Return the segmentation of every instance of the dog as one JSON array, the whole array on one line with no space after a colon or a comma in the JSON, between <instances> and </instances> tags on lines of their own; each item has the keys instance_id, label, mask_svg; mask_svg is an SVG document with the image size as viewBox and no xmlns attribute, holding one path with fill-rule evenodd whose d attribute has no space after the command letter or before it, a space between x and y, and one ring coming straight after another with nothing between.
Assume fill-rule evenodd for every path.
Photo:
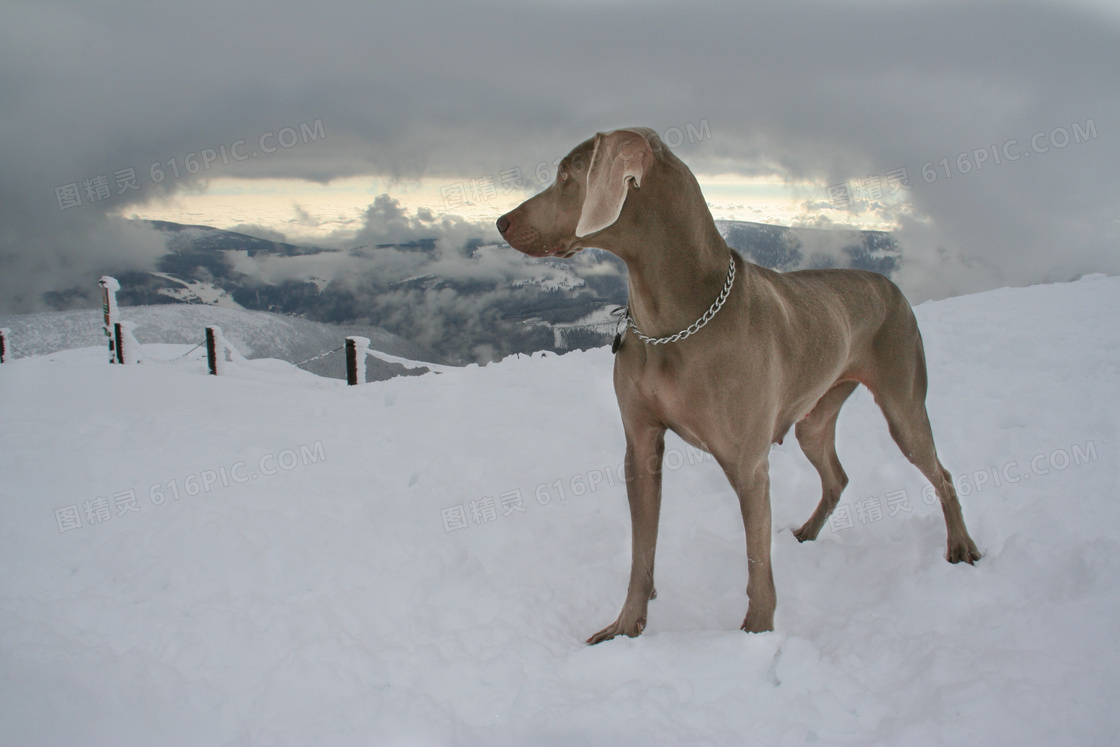
<instances>
[{"instance_id":1,"label":"dog","mask_svg":"<svg viewBox=\"0 0 1120 747\"><path fill-rule=\"evenodd\" d=\"M819 473L824 494L810 518L793 534L802 542L815 539L849 481L835 451L835 428L840 407L860 383L872 392L901 451L931 483L939 497L947 528L947 561L974 564L981 556L966 527L951 475L939 461L925 405L927 377L923 343L912 309L898 287L884 276L867 271L828 269L780 273L744 261L721 237L692 171L648 128L629 128L598 134L577 146L561 161L553 184L497 220L498 231L511 247L531 257L570 257L587 246L607 250L627 266L629 299L615 344L614 386L625 432L625 473L632 528L632 563L626 599L616 621L588 639L590 645L622 635L637 637L646 625L649 600L655 596L654 563L661 499L661 473L665 431L672 430L687 443L714 455L738 497L746 534L748 610L741 628L748 632L772 631L776 597L771 565L771 519L768 466L769 449L793 427L801 449Z\"/></svg>"}]
</instances>

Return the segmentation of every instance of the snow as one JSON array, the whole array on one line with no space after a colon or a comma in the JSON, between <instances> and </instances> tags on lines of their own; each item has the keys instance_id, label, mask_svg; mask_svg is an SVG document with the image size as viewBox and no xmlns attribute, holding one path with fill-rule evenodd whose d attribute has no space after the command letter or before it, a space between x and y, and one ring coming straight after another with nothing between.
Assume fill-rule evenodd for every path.
<instances>
[{"instance_id":1,"label":"snow","mask_svg":"<svg viewBox=\"0 0 1120 747\"><path fill-rule=\"evenodd\" d=\"M197 300L209 305L233 309L245 309L242 305L236 302L228 292L212 283L197 281L186 282L167 273L151 272L150 274L178 284L180 288L163 288L159 290L160 294L181 302L192 302ZM318 282L320 293L324 286Z\"/></svg>"},{"instance_id":2,"label":"snow","mask_svg":"<svg viewBox=\"0 0 1120 747\"><path fill-rule=\"evenodd\" d=\"M573 272L559 269L554 266L542 265L552 271L539 277L517 280L512 283L512 287L537 286L548 291L573 291L585 285L586 281Z\"/></svg>"},{"instance_id":3,"label":"snow","mask_svg":"<svg viewBox=\"0 0 1120 747\"><path fill-rule=\"evenodd\" d=\"M575 322L567 323L555 323L551 325L554 332L554 343L557 348L567 347L565 341L568 333L573 330L587 330L601 332L614 332L619 323L619 317L613 312L619 308L617 304L600 307Z\"/></svg>"},{"instance_id":4,"label":"snow","mask_svg":"<svg viewBox=\"0 0 1120 747\"><path fill-rule=\"evenodd\" d=\"M273 359L231 361L227 376L207 376L204 352L187 345L145 345L143 365L109 366L103 345L14 360L0 369L0 744L205 745L1110 744L1119 732L1120 502L1116 500L1117 396L1120 368L1120 277L1081 282L996 291L918 306L930 370L929 408L942 460L958 478L968 527L985 557L974 567L947 564L941 511L923 499L924 480L896 449L868 392L857 391L839 418L838 449L851 481L843 499L852 521L826 526L817 542L799 545L792 535L820 497L817 476L790 438L772 454L776 631L750 636L738 630L746 609L743 533L734 496L714 462L669 438L656 587L645 634L588 647L581 641L614 619L624 598L629 562L629 521L618 470L623 444L607 350L531 356L351 387Z\"/></svg>"},{"instance_id":5,"label":"snow","mask_svg":"<svg viewBox=\"0 0 1120 747\"><path fill-rule=\"evenodd\" d=\"M453 371L457 367L445 366L423 361L418 361L393 355L377 350L368 349L364 351L367 356L375 358L382 361L400 366L407 370L413 370L424 369L420 372L425 372L430 371L440 373L447 371Z\"/></svg>"}]
</instances>

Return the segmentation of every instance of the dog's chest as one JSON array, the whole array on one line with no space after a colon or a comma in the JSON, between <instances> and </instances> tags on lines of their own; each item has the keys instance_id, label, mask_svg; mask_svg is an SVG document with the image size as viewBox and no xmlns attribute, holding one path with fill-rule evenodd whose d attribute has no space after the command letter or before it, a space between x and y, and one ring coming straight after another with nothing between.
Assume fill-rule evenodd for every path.
<instances>
[{"instance_id":1,"label":"dog's chest","mask_svg":"<svg viewBox=\"0 0 1120 747\"><path fill-rule=\"evenodd\" d=\"M631 408L638 409L675 432L690 445L704 449L729 413L730 399L726 383L722 386L703 369L685 365L669 356L648 356L640 365L634 366L622 380L627 384L618 394L629 401Z\"/></svg>"}]
</instances>

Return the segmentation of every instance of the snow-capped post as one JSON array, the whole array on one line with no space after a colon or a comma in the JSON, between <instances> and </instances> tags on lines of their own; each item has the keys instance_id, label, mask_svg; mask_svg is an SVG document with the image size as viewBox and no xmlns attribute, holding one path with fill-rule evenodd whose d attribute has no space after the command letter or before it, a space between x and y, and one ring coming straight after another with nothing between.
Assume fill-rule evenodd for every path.
<instances>
[{"instance_id":1,"label":"snow-capped post","mask_svg":"<svg viewBox=\"0 0 1120 747\"><path fill-rule=\"evenodd\" d=\"M8 350L9 346L8 339L10 335L10 329L6 328L0 328L0 364L7 362L8 356Z\"/></svg>"},{"instance_id":2,"label":"snow-capped post","mask_svg":"<svg viewBox=\"0 0 1120 747\"><path fill-rule=\"evenodd\" d=\"M366 359L370 342L368 338L357 336L346 337L347 376L348 384L352 386L365 383L366 377ZM361 362L361 376L359 377L358 369L359 361Z\"/></svg>"},{"instance_id":3,"label":"snow-capped post","mask_svg":"<svg viewBox=\"0 0 1120 747\"><path fill-rule=\"evenodd\" d=\"M115 294L120 288L120 284L116 279L109 276L102 276L99 281L102 292L104 323L103 330L108 339L109 349L109 360L111 364L117 362L113 326L117 320L118 309Z\"/></svg>"},{"instance_id":4,"label":"snow-capped post","mask_svg":"<svg viewBox=\"0 0 1120 747\"><path fill-rule=\"evenodd\" d=\"M224 336L219 326L207 326L206 331L206 342L208 358L209 371L211 375L221 375L225 370L227 352L231 361L245 362L245 358L241 354Z\"/></svg>"}]
</instances>

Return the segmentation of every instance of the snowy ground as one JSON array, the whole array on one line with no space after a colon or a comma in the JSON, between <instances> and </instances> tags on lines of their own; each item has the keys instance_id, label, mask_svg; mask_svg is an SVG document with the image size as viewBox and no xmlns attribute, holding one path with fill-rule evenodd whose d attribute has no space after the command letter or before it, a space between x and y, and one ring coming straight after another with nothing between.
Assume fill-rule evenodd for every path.
<instances>
[{"instance_id":1,"label":"snowy ground","mask_svg":"<svg viewBox=\"0 0 1120 747\"><path fill-rule=\"evenodd\" d=\"M925 502L922 478L897 451L868 393L859 391L840 416L838 447L851 482L836 520L814 544L798 545L790 533L816 505L820 484L792 438L773 452L774 564L779 598L775 633L744 635L746 567L736 501L717 467L673 438L669 447L655 600L644 636L587 647L581 642L616 616L628 581L629 529L624 491L615 473L623 448L606 350L530 358L349 388L273 360L248 361L221 379L207 376L198 354L164 363L190 346L149 346L144 366L109 366L100 347L19 360L0 372L0 745L25 745L736 744L1116 744L1120 730L1120 501L1117 494L1117 395L1120 378L1120 279L1096 277L1069 284L997 291L919 306L931 375L929 407L942 459L958 477L969 528L985 557L975 568L943 561L945 530L938 508Z\"/></svg>"}]
</instances>

